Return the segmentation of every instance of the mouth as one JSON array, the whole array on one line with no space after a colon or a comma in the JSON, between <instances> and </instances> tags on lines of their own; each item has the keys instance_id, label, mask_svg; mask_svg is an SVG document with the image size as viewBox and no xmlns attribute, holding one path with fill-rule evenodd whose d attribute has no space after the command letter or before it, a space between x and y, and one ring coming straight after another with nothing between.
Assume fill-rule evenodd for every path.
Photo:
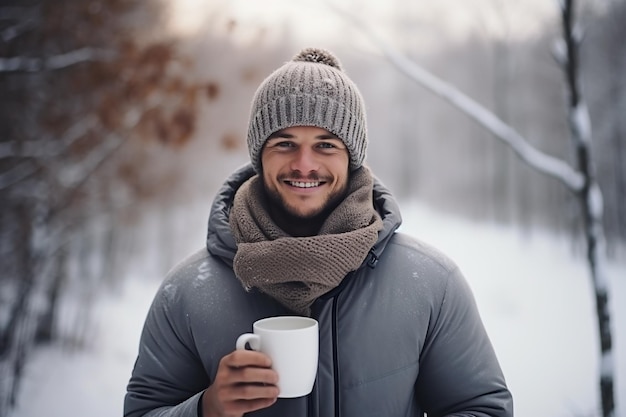
<instances>
[{"instance_id":1,"label":"mouth","mask_svg":"<svg viewBox=\"0 0 626 417\"><path fill-rule=\"evenodd\" d=\"M324 184L326 182L320 181L292 181L286 180L288 181L283 181L288 185L297 188L306 189L319 187L319 186Z\"/></svg>"}]
</instances>

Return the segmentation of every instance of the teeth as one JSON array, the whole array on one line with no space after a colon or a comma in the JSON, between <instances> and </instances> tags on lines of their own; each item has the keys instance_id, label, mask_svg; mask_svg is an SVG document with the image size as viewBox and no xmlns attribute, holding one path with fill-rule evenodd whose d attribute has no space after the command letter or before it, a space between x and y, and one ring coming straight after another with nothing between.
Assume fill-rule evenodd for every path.
<instances>
[{"instance_id":1,"label":"teeth","mask_svg":"<svg viewBox=\"0 0 626 417\"><path fill-rule=\"evenodd\" d=\"M318 187L320 183L318 182L304 182L292 181L290 184L295 187L301 188L305 188Z\"/></svg>"}]
</instances>

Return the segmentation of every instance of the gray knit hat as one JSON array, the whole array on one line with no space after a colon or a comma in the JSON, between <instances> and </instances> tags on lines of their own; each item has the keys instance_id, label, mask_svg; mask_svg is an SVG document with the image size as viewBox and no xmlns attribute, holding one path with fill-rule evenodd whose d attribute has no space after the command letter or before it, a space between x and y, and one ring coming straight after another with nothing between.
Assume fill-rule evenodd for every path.
<instances>
[{"instance_id":1,"label":"gray knit hat","mask_svg":"<svg viewBox=\"0 0 626 417\"><path fill-rule=\"evenodd\" d=\"M336 135L343 141L348 150L350 158L350 171L355 170L362 165L366 155L367 137L365 106L361 95L356 86L343 71L339 61L330 51L314 48L306 48L264 80L256 92L252 103L247 141L251 162L257 172L261 171L261 151L265 142L271 134L288 127L297 126L314 126L323 128Z\"/></svg>"}]
</instances>

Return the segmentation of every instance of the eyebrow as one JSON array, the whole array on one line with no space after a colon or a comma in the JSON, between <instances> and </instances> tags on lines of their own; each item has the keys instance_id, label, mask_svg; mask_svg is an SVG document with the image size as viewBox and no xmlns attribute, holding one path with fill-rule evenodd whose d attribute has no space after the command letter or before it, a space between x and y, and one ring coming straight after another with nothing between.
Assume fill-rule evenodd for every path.
<instances>
[{"instance_id":1,"label":"eyebrow","mask_svg":"<svg viewBox=\"0 0 626 417\"><path fill-rule=\"evenodd\" d=\"M295 138L295 135L294 135L287 133L283 130L279 130L279 131L273 133L269 136L268 141L269 139L278 138L284 138L288 139ZM330 133L315 136L315 138L321 140L325 140L332 139L341 140L338 136L334 134L329 132Z\"/></svg>"}]
</instances>

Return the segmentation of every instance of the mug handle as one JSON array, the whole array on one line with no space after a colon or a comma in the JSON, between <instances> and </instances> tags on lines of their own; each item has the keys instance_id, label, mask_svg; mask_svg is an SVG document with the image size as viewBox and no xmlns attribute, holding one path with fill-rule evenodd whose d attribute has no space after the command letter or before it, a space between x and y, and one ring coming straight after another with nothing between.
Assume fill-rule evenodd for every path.
<instances>
[{"instance_id":1,"label":"mug handle","mask_svg":"<svg viewBox=\"0 0 626 417\"><path fill-rule=\"evenodd\" d=\"M246 344L248 344L252 350L258 351L260 348L260 336L256 334L250 333L244 333L238 337L236 344L236 350L246 350Z\"/></svg>"}]
</instances>

